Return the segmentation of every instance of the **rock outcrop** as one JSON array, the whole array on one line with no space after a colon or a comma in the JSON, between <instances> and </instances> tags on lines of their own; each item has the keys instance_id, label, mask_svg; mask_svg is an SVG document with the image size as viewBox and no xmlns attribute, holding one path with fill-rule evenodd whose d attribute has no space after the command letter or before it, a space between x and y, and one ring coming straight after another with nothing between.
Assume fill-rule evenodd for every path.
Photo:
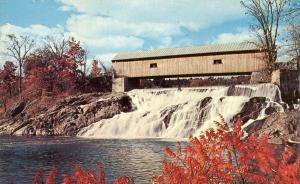
<instances>
[{"instance_id":1,"label":"rock outcrop","mask_svg":"<svg viewBox=\"0 0 300 184\"><path fill-rule=\"evenodd\" d=\"M247 122L250 119L257 119L261 112L263 108L265 108L267 104L266 102L266 98L264 97L253 97L247 102L246 102L241 111L239 114L241 117L243 122Z\"/></svg>"},{"instance_id":2,"label":"rock outcrop","mask_svg":"<svg viewBox=\"0 0 300 184\"><path fill-rule=\"evenodd\" d=\"M255 121L250 125L245 128L245 129L248 133L252 133L255 132L261 137L267 134L269 138L269 142L277 144L281 144L286 142L293 141L299 142L300 140L300 110L298 109L299 110L294 110L286 112L276 112L264 119Z\"/></svg>"},{"instance_id":3,"label":"rock outcrop","mask_svg":"<svg viewBox=\"0 0 300 184\"><path fill-rule=\"evenodd\" d=\"M38 106L40 101L37 99L30 102L20 102L13 106L7 113L7 118L0 120L0 135L22 135L45 136L75 136L81 129L90 125L103 119L108 119L122 112L129 112L133 110L131 98L124 93L90 93L86 94L71 96L56 103L48 108ZM252 97L249 101L244 104L241 110L238 114L245 123L249 120L254 120L245 126L245 131L250 134L256 132L259 136L268 135L270 142L279 144L290 141L300 141L300 110L295 110L283 112L279 112L277 103L268 102L265 97ZM212 99L210 96L197 103L197 112L199 112L199 122L202 122L201 118L207 117L207 111L211 108L210 106ZM172 115L176 109L180 109L181 105L174 105L164 109L160 112L165 128L169 126L170 120ZM37 113L32 112L35 106L39 107ZM166 91L162 91L156 94L166 93ZM260 116L262 111L265 116ZM198 123L198 128L202 125ZM164 128L161 125L159 129ZM233 122L236 117L231 120ZM224 100L224 97L219 100Z\"/></svg>"},{"instance_id":4,"label":"rock outcrop","mask_svg":"<svg viewBox=\"0 0 300 184\"><path fill-rule=\"evenodd\" d=\"M9 118L4 119L0 119L0 134L9 135L14 135L55 136L73 136L77 134L80 129L102 119L110 118L122 112L127 112L132 110L131 101L130 97L123 93L90 93L76 96L72 96L60 101L48 109L42 111L34 117L27 108L35 102L28 103L22 102L16 105L10 112Z\"/></svg>"}]
</instances>

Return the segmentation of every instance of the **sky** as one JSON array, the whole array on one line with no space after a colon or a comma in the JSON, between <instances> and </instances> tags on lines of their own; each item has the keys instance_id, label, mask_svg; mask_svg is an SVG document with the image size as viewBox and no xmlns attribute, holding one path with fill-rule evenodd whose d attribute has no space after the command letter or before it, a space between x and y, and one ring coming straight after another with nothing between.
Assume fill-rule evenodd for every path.
<instances>
[{"instance_id":1,"label":"sky","mask_svg":"<svg viewBox=\"0 0 300 184\"><path fill-rule=\"evenodd\" d=\"M249 24L253 21L250 17L246 16L245 11L240 4L240 0L0 0L0 63L10 59L5 53L6 49L6 35L11 34L22 35L26 34L31 36L39 41L49 35L63 35L67 37L72 36L81 42L88 51L88 59L99 59L107 63L119 52L165 48L192 46L217 43L228 43L245 41L250 39Z\"/></svg>"}]
</instances>

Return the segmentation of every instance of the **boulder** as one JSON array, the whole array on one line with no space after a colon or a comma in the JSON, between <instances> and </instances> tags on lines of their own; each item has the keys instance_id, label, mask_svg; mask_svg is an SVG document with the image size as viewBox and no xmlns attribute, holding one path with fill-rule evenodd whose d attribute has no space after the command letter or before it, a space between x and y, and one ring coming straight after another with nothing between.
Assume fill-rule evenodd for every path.
<instances>
[{"instance_id":1,"label":"boulder","mask_svg":"<svg viewBox=\"0 0 300 184\"><path fill-rule=\"evenodd\" d=\"M299 110L294 110L286 112L276 112L267 117L267 118L260 120L254 122L245 128L245 131L250 134L255 132L261 137L265 135L269 136L269 142L274 143L281 144L290 141L290 140L295 141L299 141L300 139L300 110L298 109Z\"/></svg>"}]
</instances>

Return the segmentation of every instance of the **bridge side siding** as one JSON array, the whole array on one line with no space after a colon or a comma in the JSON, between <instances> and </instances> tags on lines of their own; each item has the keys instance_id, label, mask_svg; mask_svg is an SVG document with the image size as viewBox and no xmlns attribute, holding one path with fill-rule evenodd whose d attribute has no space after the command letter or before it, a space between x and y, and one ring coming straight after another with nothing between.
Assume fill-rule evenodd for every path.
<instances>
[{"instance_id":1,"label":"bridge side siding","mask_svg":"<svg viewBox=\"0 0 300 184\"><path fill-rule=\"evenodd\" d=\"M167 58L148 59L132 61L121 61L113 62L113 66L116 71L117 76L123 76L131 78L145 77L168 76L193 75L199 74L234 73L240 73L261 71L265 68L265 64L263 60L263 53L259 52L254 52L252 53L240 53L230 54L214 55L198 56ZM214 64L213 61L218 59L222 59L222 64ZM150 68L150 63L157 63L157 68Z\"/></svg>"}]
</instances>

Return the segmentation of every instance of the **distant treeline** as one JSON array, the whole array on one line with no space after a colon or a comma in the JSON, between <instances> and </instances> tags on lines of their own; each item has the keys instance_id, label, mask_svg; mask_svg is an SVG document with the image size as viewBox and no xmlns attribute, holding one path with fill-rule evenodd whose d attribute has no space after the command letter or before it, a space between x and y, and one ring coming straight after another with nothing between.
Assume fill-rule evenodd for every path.
<instances>
[{"instance_id":1,"label":"distant treeline","mask_svg":"<svg viewBox=\"0 0 300 184\"><path fill-rule=\"evenodd\" d=\"M168 79L159 78L155 79L141 79L140 82L140 88L157 88L161 87L165 88L180 87L194 87L209 86L230 85L245 84L249 84L250 82L250 76L232 76L230 77L213 77L193 78L188 78Z\"/></svg>"}]
</instances>

